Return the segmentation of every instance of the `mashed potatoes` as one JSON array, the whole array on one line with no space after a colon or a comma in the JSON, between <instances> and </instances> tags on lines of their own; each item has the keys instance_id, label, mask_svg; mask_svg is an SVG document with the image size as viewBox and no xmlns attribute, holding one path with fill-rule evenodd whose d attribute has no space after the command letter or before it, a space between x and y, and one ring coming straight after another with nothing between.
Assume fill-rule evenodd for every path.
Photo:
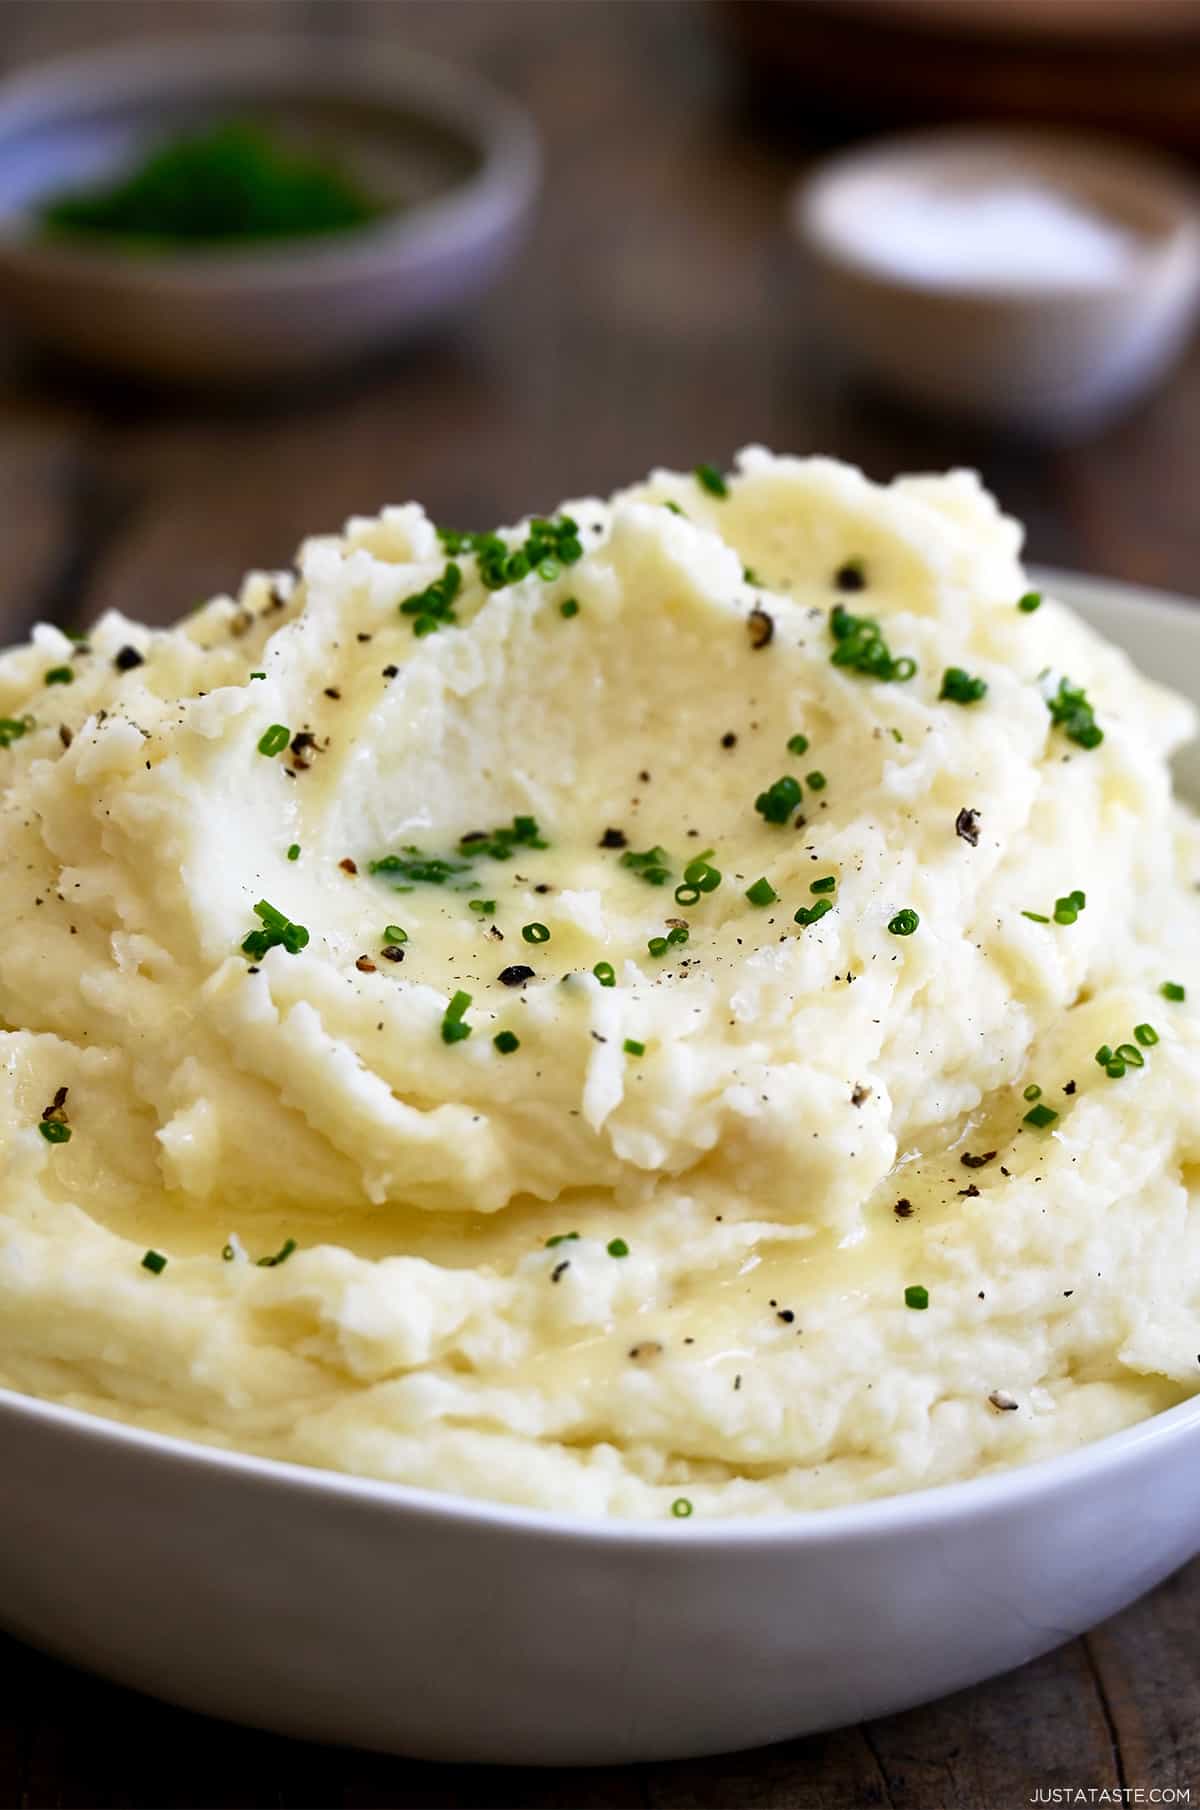
<instances>
[{"instance_id":1,"label":"mashed potatoes","mask_svg":"<svg viewBox=\"0 0 1200 1810\"><path fill-rule=\"evenodd\" d=\"M745 1514L826 1505L978 1474L1078 1444L1177 1402L1199 1385L1199 912L1200 836L1172 798L1166 757L1192 730L1192 713L1050 599L1035 608L1018 560L1020 534L967 473L874 486L852 469L750 450L733 476L656 473L644 486L496 536L443 536L411 505L305 545L296 577L258 576L165 633L106 615L82 645L46 626L0 661L3 814L0 1380L18 1390L219 1445L511 1502L637 1516Z\"/></svg>"}]
</instances>

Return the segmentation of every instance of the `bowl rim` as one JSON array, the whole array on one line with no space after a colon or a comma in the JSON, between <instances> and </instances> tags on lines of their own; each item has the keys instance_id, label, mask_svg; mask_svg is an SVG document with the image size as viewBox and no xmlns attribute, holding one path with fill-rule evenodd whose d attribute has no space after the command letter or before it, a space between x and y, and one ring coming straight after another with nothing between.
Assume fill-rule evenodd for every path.
<instances>
[{"instance_id":1,"label":"bowl rim","mask_svg":"<svg viewBox=\"0 0 1200 1810\"><path fill-rule=\"evenodd\" d=\"M812 253L865 284L946 302L993 303L1024 307L1084 304L1139 288L1176 262L1184 262L1200 277L1200 190L1186 166L1162 153L1111 135L1036 124L1008 126L1000 122L926 127L874 136L823 157L794 183L785 206L793 235ZM1174 217L1170 226L1140 234L1127 271L1096 283L1057 277L1052 283L1017 274L1002 278L922 278L875 262L852 232L835 230L827 213L840 188L898 164L915 178L920 171L952 166L955 161L1012 156L1015 152L1052 174L1055 169L1092 170L1126 189L1152 193Z\"/></svg>"},{"instance_id":2,"label":"bowl rim","mask_svg":"<svg viewBox=\"0 0 1200 1810\"><path fill-rule=\"evenodd\" d=\"M295 95L369 102L424 119L475 148L480 166L462 180L405 211L387 211L380 219L346 232L261 243L246 251L220 246L137 254L118 244L0 234L0 262L34 268L47 277L124 287L252 289L274 281L316 289L393 268L400 256L430 257L485 237L526 213L541 180L542 160L537 132L526 110L473 70L409 47L392 35L370 44L305 31L239 32L230 34L138 39L55 58L19 69L0 83L0 158L11 136L37 125L60 126L99 103L119 114L154 96L211 96L218 110L227 84L230 103L252 106L256 82ZM2 217L9 222L26 218L25 209L14 209Z\"/></svg>"},{"instance_id":3,"label":"bowl rim","mask_svg":"<svg viewBox=\"0 0 1200 1810\"><path fill-rule=\"evenodd\" d=\"M1025 1508L1140 1462L1146 1454L1194 1439L1200 1452L1200 1391L1174 1406L1066 1451L965 1479L826 1508L663 1520L572 1513L518 1505L278 1459L152 1430L0 1385L0 1439L6 1422L26 1422L157 1464L225 1474L251 1487L289 1488L397 1518L439 1523L463 1530L565 1545L580 1544L691 1555L755 1548L803 1550L933 1532L961 1518L984 1519ZM1179 593L1033 562L1028 576L1049 590L1060 585L1065 602L1085 608L1089 593L1102 603L1187 617L1200 637L1200 606Z\"/></svg>"},{"instance_id":4,"label":"bowl rim","mask_svg":"<svg viewBox=\"0 0 1200 1810\"><path fill-rule=\"evenodd\" d=\"M978 1476L829 1508L711 1517L655 1520L534 1508L273 1458L144 1428L0 1386L0 1421L25 1419L91 1444L116 1448L122 1455L194 1471L222 1472L253 1486L296 1490L398 1517L446 1523L467 1529L550 1541L689 1552L777 1546L805 1549L930 1533L962 1518L981 1520L1030 1506L1090 1481L1098 1485L1155 1449L1195 1439L1200 1448L1200 1393L1154 1415L1068 1451Z\"/></svg>"}]
</instances>

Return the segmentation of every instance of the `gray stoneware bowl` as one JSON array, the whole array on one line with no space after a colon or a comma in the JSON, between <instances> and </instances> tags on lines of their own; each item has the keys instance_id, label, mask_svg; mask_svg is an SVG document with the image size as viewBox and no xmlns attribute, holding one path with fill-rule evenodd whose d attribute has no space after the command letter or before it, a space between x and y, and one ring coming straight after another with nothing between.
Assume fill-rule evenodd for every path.
<instances>
[{"instance_id":1,"label":"gray stoneware bowl","mask_svg":"<svg viewBox=\"0 0 1200 1810\"><path fill-rule=\"evenodd\" d=\"M451 318L495 278L514 252L530 219L540 164L534 131L522 112L473 75L392 44L344 44L334 39L229 35L220 39L121 46L41 66L0 85L0 310L53 351L155 380L198 382L275 381L364 354ZM289 135L326 149L388 209L377 222L354 231L257 247L140 254L41 236L35 223L39 205L64 191L106 183L136 162L149 145L188 129L235 118L285 127Z\"/></svg>"}]
</instances>

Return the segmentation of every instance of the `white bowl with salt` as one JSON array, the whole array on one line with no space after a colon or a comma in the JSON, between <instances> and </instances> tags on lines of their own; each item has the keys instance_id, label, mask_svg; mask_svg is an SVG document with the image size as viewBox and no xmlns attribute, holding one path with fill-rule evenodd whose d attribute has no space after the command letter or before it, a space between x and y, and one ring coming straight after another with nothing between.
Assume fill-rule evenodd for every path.
<instances>
[{"instance_id":1,"label":"white bowl with salt","mask_svg":"<svg viewBox=\"0 0 1200 1810\"><path fill-rule=\"evenodd\" d=\"M1200 212L1191 182L1167 161L1117 142L1033 130L1009 131L960 128L878 139L823 162L798 185L791 202L792 224L807 254L829 328L872 376L911 402L1040 434L1078 433L1131 403L1165 375L1187 342L1200 298Z\"/></svg>"}]
</instances>

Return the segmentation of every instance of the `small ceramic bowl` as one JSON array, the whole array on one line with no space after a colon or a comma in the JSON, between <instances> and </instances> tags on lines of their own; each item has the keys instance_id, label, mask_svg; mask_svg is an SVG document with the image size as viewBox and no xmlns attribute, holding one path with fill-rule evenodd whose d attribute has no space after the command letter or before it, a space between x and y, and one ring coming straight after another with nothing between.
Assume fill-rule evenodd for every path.
<instances>
[{"instance_id":1,"label":"small ceramic bowl","mask_svg":"<svg viewBox=\"0 0 1200 1810\"><path fill-rule=\"evenodd\" d=\"M1164 375L1187 341L1200 295L1200 228L1196 194L1187 179L1165 161L1114 142L1039 131L998 131L964 128L886 138L827 160L798 185L791 202L791 222L806 252L830 330L873 378L912 403L1045 435L1078 432L1133 401ZM919 256L897 256L888 218L924 194L933 207L954 196L956 207L995 193L1053 196L1123 242L1125 253L1108 267L1072 269L1069 245L1051 250L1051 267L1038 272L1019 242L1009 270L997 270L995 256L982 257L974 279L962 253L955 274L921 272Z\"/></svg>"},{"instance_id":2,"label":"small ceramic bowl","mask_svg":"<svg viewBox=\"0 0 1200 1810\"><path fill-rule=\"evenodd\" d=\"M454 314L489 284L515 250L530 215L539 173L535 133L522 113L475 76L396 46L296 37L262 38L231 34L219 40L123 46L43 66L0 87L0 307L46 346L91 362L159 380L246 382L284 378L376 349ZM229 119L250 119L331 154L386 210L378 221L353 231L246 248L153 252L49 238L38 231L37 210L53 196L110 182L162 139Z\"/></svg>"}]
</instances>

